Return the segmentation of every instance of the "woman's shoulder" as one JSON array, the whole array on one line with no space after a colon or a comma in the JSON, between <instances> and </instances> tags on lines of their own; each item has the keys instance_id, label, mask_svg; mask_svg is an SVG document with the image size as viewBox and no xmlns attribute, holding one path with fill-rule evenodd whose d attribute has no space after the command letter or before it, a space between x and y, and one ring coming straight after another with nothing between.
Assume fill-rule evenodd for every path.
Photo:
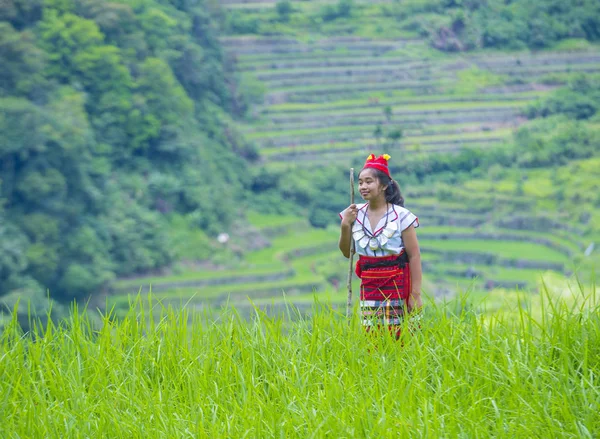
<instances>
[{"instance_id":1,"label":"woman's shoulder","mask_svg":"<svg viewBox=\"0 0 600 439\"><path fill-rule=\"evenodd\" d=\"M395 213L394 217L391 221L398 221L401 226L401 230L403 230L414 224L415 228L419 227L418 217L412 212L409 209L399 205L394 204L393 209Z\"/></svg>"},{"instance_id":2,"label":"woman's shoulder","mask_svg":"<svg viewBox=\"0 0 600 439\"><path fill-rule=\"evenodd\" d=\"M402 216L407 213L413 213L407 208L399 205L393 204L392 207L395 212L400 216Z\"/></svg>"}]
</instances>

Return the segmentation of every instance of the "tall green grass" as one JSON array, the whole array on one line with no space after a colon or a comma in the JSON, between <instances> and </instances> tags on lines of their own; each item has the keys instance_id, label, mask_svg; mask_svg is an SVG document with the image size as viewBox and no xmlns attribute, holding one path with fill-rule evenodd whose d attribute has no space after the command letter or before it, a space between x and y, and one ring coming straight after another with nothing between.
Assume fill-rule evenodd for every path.
<instances>
[{"instance_id":1,"label":"tall green grass","mask_svg":"<svg viewBox=\"0 0 600 439\"><path fill-rule=\"evenodd\" d=\"M397 343L385 333L366 336L355 317L350 324L330 306L316 302L311 313L301 316L290 307L286 315L268 316L257 309L251 319L243 319L231 308L212 316L184 308L178 311L138 299L124 318L116 319L110 312L96 319L93 312L74 309L70 318L58 324L49 323L24 335L13 318L0 337L0 437L31 437L58 438L95 437L126 438L207 437L303 437L598 437L600 431L600 310L595 289L583 291L557 297L547 291L539 296L514 295L507 313L479 314L466 298L443 304L428 303L420 330L411 335L407 327Z\"/></svg>"}]
</instances>

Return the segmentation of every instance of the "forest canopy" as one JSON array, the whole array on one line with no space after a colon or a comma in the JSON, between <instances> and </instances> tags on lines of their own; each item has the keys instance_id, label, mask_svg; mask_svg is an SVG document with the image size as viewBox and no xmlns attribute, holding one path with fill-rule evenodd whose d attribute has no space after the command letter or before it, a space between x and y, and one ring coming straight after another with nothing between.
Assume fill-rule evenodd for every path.
<instances>
[{"instance_id":1,"label":"forest canopy","mask_svg":"<svg viewBox=\"0 0 600 439\"><path fill-rule=\"evenodd\" d=\"M166 233L171 212L188 216L192 225L214 233L219 224L227 226L235 214L236 199L244 185L248 148L229 126L240 99L218 43L212 21L203 1L167 0L10 0L0 3L0 215L0 296L45 297L46 288L54 298L64 299L79 298L103 289L116 276L151 270L169 263L174 256Z\"/></svg>"},{"instance_id":2,"label":"forest canopy","mask_svg":"<svg viewBox=\"0 0 600 439\"><path fill-rule=\"evenodd\" d=\"M456 51L482 48L537 49L548 47L563 39L578 38L593 41L600 41L600 3L595 0L548 0L540 1L518 0L509 1L499 0L438 0L429 2L433 11L444 16L440 19L430 20L424 17L424 21L433 24L429 29L427 25L421 27L421 31L429 35L433 46L442 50Z\"/></svg>"},{"instance_id":3,"label":"forest canopy","mask_svg":"<svg viewBox=\"0 0 600 439\"><path fill-rule=\"evenodd\" d=\"M434 0L377 2L373 3L350 0L341 0L326 3L305 13L295 2L280 0L270 13L263 12L252 14L245 9L234 9L224 17L220 17L224 29L231 34L293 34L302 35L307 29L328 34L339 32L339 28L331 24L343 23L345 29L357 29L364 25L363 11L367 9L379 9L382 16L375 22L379 35L384 36L399 31L427 39L432 47L448 52L467 51L485 48L506 49L539 49L551 47L559 41L567 39L580 39L592 42L600 41L600 2L593 0Z\"/></svg>"}]
</instances>

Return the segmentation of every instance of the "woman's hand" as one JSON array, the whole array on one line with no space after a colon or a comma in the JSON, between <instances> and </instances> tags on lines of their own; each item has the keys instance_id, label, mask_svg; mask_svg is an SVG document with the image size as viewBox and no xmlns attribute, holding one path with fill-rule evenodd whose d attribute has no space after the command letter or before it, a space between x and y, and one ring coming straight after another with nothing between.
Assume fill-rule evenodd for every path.
<instances>
[{"instance_id":1,"label":"woman's hand","mask_svg":"<svg viewBox=\"0 0 600 439\"><path fill-rule=\"evenodd\" d=\"M418 293L411 293L408 298L407 304L408 312L412 314L412 313L419 312L423 305L421 296L420 292Z\"/></svg>"},{"instance_id":2,"label":"woman's hand","mask_svg":"<svg viewBox=\"0 0 600 439\"><path fill-rule=\"evenodd\" d=\"M422 274L422 268L421 263L420 250L416 233L414 226L412 225L402 232L402 236L405 249L408 255L411 280L411 290L407 302L408 311L411 313L419 312L423 305L421 296Z\"/></svg>"},{"instance_id":3,"label":"woman's hand","mask_svg":"<svg viewBox=\"0 0 600 439\"><path fill-rule=\"evenodd\" d=\"M358 210L356 204L352 204L342 212L341 231L339 243L339 247L342 253L346 258L350 258L351 246L351 242L352 238L351 231L352 225L356 219Z\"/></svg>"},{"instance_id":4,"label":"woman's hand","mask_svg":"<svg viewBox=\"0 0 600 439\"><path fill-rule=\"evenodd\" d=\"M345 209L342 215L342 220L341 222L342 226L352 226L352 225L355 221L357 217L358 210L356 204L352 204L346 209Z\"/></svg>"}]
</instances>

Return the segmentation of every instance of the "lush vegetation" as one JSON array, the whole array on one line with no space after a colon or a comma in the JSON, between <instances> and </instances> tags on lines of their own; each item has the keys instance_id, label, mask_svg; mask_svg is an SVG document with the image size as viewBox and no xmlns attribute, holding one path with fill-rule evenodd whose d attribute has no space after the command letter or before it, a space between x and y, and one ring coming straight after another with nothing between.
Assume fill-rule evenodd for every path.
<instances>
[{"instance_id":1,"label":"lush vegetation","mask_svg":"<svg viewBox=\"0 0 600 439\"><path fill-rule=\"evenodd\" d=\"M444 50L454 51L469 50L481 48L502 48L517 49L525 47L536 49L552 46L557 41L568 38L584 38L590 41L600 41L600 5L593 0L581 1L577 0L563 1L554 0L535 2L524 0L506 2L502 0L471 1L451 0L439 0L425 3L412 9L396 8L398 19L413 19L414 26L422 34L429 36L434 47ZM414 15L433 14L424 20L427 25L419 25L420 20Z\"/></svg>"},{"instance_id":2,"label":"lush vegetation","mask_svg":"<svg viewBox=\"0 0 600 439\"><path fill-rule=\"evenodd\" d=\"M288 19L278 19L283 6L268 2L241 4L231 0L229 18L241 17L259 24L257 29L239 32L228 26L226 32L246 35L224 39L242 75L266 92L264 104L255 107L242 130L256 144L266 164L260 177L271 184L254 186L262 209L288 214L294 206L275 202L280 187L289 201L307 208L311 225L334 229L339 211L348 204L347 167L361 168L366 152L385 151L392 154L392 171L405 191L407 206L422 217L424 227L418 231L426 265L426 290L432 295L469 286L491 290L500 287L537 288L543 272L589 274L599 261L594 248L600 237L598 226L598 185L594 175L600 143L597 114L598 72L596 38L570 27L574 33L544 40L543 46L553 50L531 52L525 48L540 49L524 34L506 44L482 44L441 52L433 49L437 30L457 13L469 14L469 25L486 31L490 8L503 14L493 16L503 21L517 10L522 17L570 21L581 11L562 13L546 4L524 2L472 4L422 2L345 2L341 3L293 2L284 8ZM343 264L322 264L320 257L334 250L334 245L314 255L323 273L313 273L315 288L328 279L331 286L344 277ZM479 48L522 49L517 51L478 51L457 55L449 52ZM351 12L323 19L323 13L337 9ZM404 14L403 18L389 12L391 7ZM341 295L332 294L332 300L342 304ZM412 19L414 34L403 21ZM201 295L210 293L200 285L196 290ZM591 11L597 5L580 5Z\"/></svg>"},{"instance_id":3,"label":"lush vegetation","mask_svg":"<svg viewBox=\"0 0 600 439\"><path fill-rule=\"evenodd\" d=\"M258 253L246 253L239 271L269 260L286 279L254 282L244 276L224 275L219 286L205 285L199 271L184 289L175 289L157 278L140 279L127 291L136 292L135 286L153 284L168 301L219 304L226 298L242 308L248 295L259 304L281 306L283 289L301 307L310 299L310 287L340 307L345 301L340 287L347 273L347 263L336 252L338 212L348 204L347 168L360 169L367 151L384 151L392 153L392 172L401 184L409 207L423 219L419 235L425 267L425 293L437 296L469 287L501 296L503 288L539 289L541 280L555 283L557 274L577 273L586 278L598 263L598 255L592 248L600 239L598 224L598 183L594 175L597 162L599 135L594 96L598 89L596 68L596 50L542 52L482 53L464 56L419 53L420 41L390 41L364 38L326 39L313 30L314 41L300 35L282 40L266 37L231 37L225 40L243 76L250 76L266 90L265 103L255 108L242 129L257 145L265 164L253 186L261 211L288 215L301 206L313 226L326 228L328 235L315 240L298 225L274 227L290 239L266 235L272 246ZM310 258L296 257L294 247L311 244ZM387 77L398 73L410 79L389 83ZM250 12L265 19L274 11L264 10ZM281 189L290 203L277 203ZM185 271L181 275L191 280L195 274ZM409 83L413 89L397 89ZM307 11L296 11L299 18Z\"/></svg>"},{"instance_id":4,"label":"lush vegetation","mask_svg":"<svg viewBox=\"0 0 600 439\"><path fill-rule=\"evenodd\" d=\"M446 51L464 51L484 48L521 49L526 47L534 49L547 48L561 40L570 39L584 39L590 41L600 41L600 5L595 0L560 0L538 1L517 0L508 2L501 0L424 0L381 2L366 2L350 0L341 0L324 4L317 1L305 2L292 2L288 0L280 0L269 12L262 9L234 8L222 20L223 30L233 34L291 35L306 37L306 31L328 35L353 34L368 37L393 37L408 36L426 38L432 47Z\"/></svg>"},{"instance_id":5,"label":"lush vegetation","mask_svg":"<svg viewBox=\"0 0 600 439\"><path fill-rule=\"evenodd\" d=\"M600 6L594 1L413 0L409 1L262 1L211 0L11 0L0 2L0 295L0 405L2 437L138 436L265 437L417 436L598 437L600 316L592 274L600 264L597 246L600 241L600 135L598 57ZM418 331L407 320L400 343L383 334L366 337L355 314L349 323L342 317L348 262L337 251L338 214L348 203L348 167L359 168L368 152L389 152L408 207L419 215L426 311ZM226 243L214 238L224 230L232 235ZM87 311L77 307L89 296ZM565 278L577 272L577 285ZM356 300L359 279L352 280Z\"/></svg>"},{"instance_id":6,"label":"lush vegetation","mask_svg":"<svg viewBox=\"0 0 600 439\"><path fill-rule=\"evenodd\" d=\"M36 326L31 334L23 334L13 319L0 338L0 411L4 414L0 429L3 437L32 436L49 438L108 435L112 437L176 437L190 435L198 437L399 437L463 436L468 437L596 437L600 434L599 411L600 325L597 293L593 289L544 293L540 296L510 295L502 313L480 314L483 305L464 297L444 305L429 304L419 330L407 323L398 343L385 332L367 337L355 318L349 324L328 306L316 302L310 315L298 314L291 304L286 315L271 318L256 309L251 320L242 320L233 308L216 317L186 309L163 308L159 303L135 301L126 316L117 320L110 312L100 316L74 309L70 317L61 323Z\"/></svg>"},{"instance_id":7,"label":"lush vegetation","mask_svg":"<svg viewBox=\"0 0 600 439\"><path fill-rule=\"evenodd\" d=\"M528 117L532 118L539 117L547 117L552 115L561 114L565 115L571 119L580 120L586 120L594 118L600 109L600 76L596 75L581 75L574 78L569 82L567 87L561 88L545 99L541 100L530 107L526 113Z\"/></svg>"},{"instance_id":8,"label":"lush vegetation","mask_svg":"<svg viewBox=\"0 0 600 439\"><path fill-rule=\"evenodd\" d=\"M429 154L425 153L401 154L402 159L391 162L392 171L406 186L424 185L426 190L431 190L435 182L451 184L465 183L475 178L490 176L497 180L512 174L520 185L518 175L530 169L553 168L566 165L574 160L591 158L597 156L600 142L600 131L595 120L591 123L579 122L577 114L585 112L585 118L589 119L595 116L597 104L593 97L600 88L591 85L585 77L577 77L570 86L557 90L548 96L532 104L524 111L531 116L546 116L525 125L515 132L514 137L501 147L489 149L467 148L452 154ZM286 168L265 168L261 181L269 181L271 186L255 185L254 190L263 196L276 197L275 189L283 188L287 199L310 206L312 224L318 226L336 221L336 215L347 202L339 196L339 192L348 192L347 185L342 176L345 172L341 167L332 175L331 169L317 171L313 168L297 169L290 175ZM563 192L559 200L563 207L579 211L598 208L600 200L595 192L583 193L569 200L564 197L565 184L569 184L567 179L556 185L552 193ZM363 158L359 155L354 162L356 168L361 167ZM590 206L581 205L582 196L590 202ZM583 87L584 92L569 92L576 87ZM515 195L524 194L522 188L515 190ZM453 198L452 190L448 190L447 198ZM584 98L589 105L580 103ZM389 149L394 149L394 145L388 145Z\"/></svg>"},{"instance_id":9,"label":"lush vegetation","mask_svg":"<svg viewBox=\"0 0 600 439\"><path fill-rule=\"evenodd\" d=\"M84 1L10 1L0 4L0 169L0 297L8 309L19 297L32 300L33 311L48 306L47 294L63 303L93 295L102 307L105 293L114 294L110 301L124 308L128 294L152 282L168 300L219 301L229 293L266 300L284 289L305 303L311 291L331 292L333 302L344 303L337 289L348 268L335 252L337 213L348 204L348 166L360 167L368 150L385 150L393 155L393 172L402 185L410 208L427 220L422 233L430 292L477 278L477 287L515 284L537 286L536 269L567 273L580 266L593 267L595 258L582 258L582 251L599 240L597 185L592 184L598 149L598 67L594 42L598 40L596 3L486 2L413 1L409 2L261 2L240 7L234 2L155 0ZM480 52L458 57L447 51L492 48L556 47L558 43L583 50L579 52ZM510 245L521 238L531 245L526 257L516 259ZM233 236L227 245L218 244L215 236L225 230ZM510 40L495 39L488 33L501 30ZM497 258L483 251L491 241ZM440 263L450 254L457 255L453 264ZM562 213L576 219L568 226ZM475 264L473 253L485 259Z\"/></svg>"},{"instance_id":10,"label":"lush vegetation","mask_svg":"<svg viewBox=\"0 0 600 439\"><path fill-rule=\"evenodd\" d=\"M241 98L226 64L204 2L166 1L11 1L0 4L0 215L0 296L24 296L43 302L46 290L59 299L81 298L104 289L116 276L156 269L182 256L173 243L182 232L202 229L205 233L192 237L196 246L211 249L208 237L231 223L247 182L246 174L240 172L255 155L234 130L230 119L241 111Z\"/></svg>"}]
</instances>

